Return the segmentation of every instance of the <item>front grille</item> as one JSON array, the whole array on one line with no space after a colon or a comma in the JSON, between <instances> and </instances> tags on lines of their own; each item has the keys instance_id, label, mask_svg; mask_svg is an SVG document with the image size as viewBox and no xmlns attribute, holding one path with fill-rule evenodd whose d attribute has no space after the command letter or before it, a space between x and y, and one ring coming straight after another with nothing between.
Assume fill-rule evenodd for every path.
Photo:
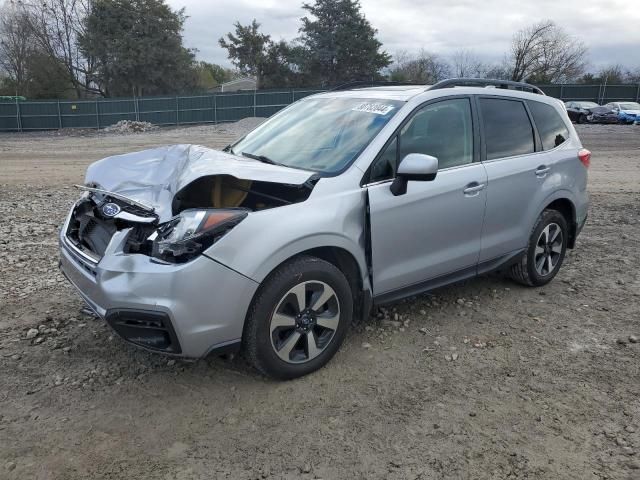
<instances>
[{"instance_id":1,"label":"front grille","mask_svg":"<svg viewBox=\"0 0 640 480\"><path fill-rule=\"evenodd\" d=\"M83 246L88 247L90 251L101 257L103 256L110 241L116 230L115 222L103 220L86 214L77 219L79 224L78 231L78 238Z\"/></svg>"},{"instance_id":2,"label":"front grille","mask_svg":"<svg viewBox=\"0 0 640 480\"><path fill-rule=\"evenodd\" d=\"M107 219L97 216L97 210L95 205L90 199L84 199L77 203L72 212L67 229L66 234L67 239L75 249L98 260L103 256L110 241L117 228L113 219Z\"/></svg>"}]
</instances>

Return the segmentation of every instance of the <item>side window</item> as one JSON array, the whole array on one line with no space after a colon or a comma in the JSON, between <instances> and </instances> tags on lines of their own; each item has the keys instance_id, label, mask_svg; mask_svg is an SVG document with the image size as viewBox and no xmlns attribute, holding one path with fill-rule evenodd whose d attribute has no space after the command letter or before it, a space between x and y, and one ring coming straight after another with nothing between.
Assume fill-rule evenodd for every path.
<instances>
[{"instance_id":1,"label":"side window","mask_svg":"<svg viewBox=\"0 0 640 480\"><path fill-rule=\"evenodd\" d=\"M376 159L371 168L369 182L371 183L394 178L397 165L397 136L395 136L392 142L388 144L382 154Z\"/></svg>"},{"instance_id":2,"label":"side window","mask_svg":"<svg viewBox=\"0 0 640 480\"><path fill-rule=\"evenodd\" d=\"M473 158L473 134L471 108L469 98L460 98L443 101L428 105L417 111L412 118L402 129L399 136L399 142L400 160L410 153L420 153L438 157L440 169L471 163Z\"/></svg>"},{"instance_id":3,"label":"side window","mask_svg":"<svg viewBox=\"0 0 640 480\"><path fill-rule=\"evenodd\" d=\"M558 146L567 140L569 136L569 131L564 122L556 110L550 105L535 101L529 101L528 104L541 140L544 150L549 150Z\"/></svg>"},{"instance_id":4,"label":"side window","mask_svg":"<svg viewBox=\"0 0 640 480\"><path fill-rule=\"evenodd\" d=\"M486 148L486 159L490 160L535 152L533 129L524 105L521 101L491 98L480 98L480 105L484 129Z\"/></svg>"}]
</instances>

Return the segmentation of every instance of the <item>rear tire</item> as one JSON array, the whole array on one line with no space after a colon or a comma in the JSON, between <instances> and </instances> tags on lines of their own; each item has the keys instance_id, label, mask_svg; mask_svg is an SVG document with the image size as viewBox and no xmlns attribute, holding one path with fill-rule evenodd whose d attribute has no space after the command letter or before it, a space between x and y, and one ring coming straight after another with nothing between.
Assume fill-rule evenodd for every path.
<instances>
[{"instance_id":1,"label":"rear tire","mask_svg":"<svg viewBox=\"0 0 640 480\"><path fill-rule=\"evenodd\" d=\"M342 272L332 264L316 257L300 256L278 267L261 285L250 307L243 335L243 348L245 357L258 370L268 376L282 380L288 380L308 374L324 366L337 352L345 337L353 316L353 296L351 286Z\"/></svg>"},{"instance_id":2,"label":"rear tire","mask_svg":"<svg viewBox=\"0 0 640 480\"><path fill-rule=\"evenodd\" d=\"M517 282L524 285L537 287L549 283L557 274L563 262L566 251L568 238L568 226L565 217L559 212L555 210L545 210L540 216L532 231L526 251L518 262L511 267L510 275Z\"/></svg>"}]
</instances>

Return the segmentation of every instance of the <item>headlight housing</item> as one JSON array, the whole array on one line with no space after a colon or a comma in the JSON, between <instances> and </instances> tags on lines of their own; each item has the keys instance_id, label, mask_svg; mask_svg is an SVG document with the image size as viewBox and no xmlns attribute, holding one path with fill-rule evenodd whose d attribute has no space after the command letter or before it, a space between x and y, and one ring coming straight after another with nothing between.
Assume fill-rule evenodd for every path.
<instances>
[{"instance_id":1,"label":"headlight housing","mask_svg":"<svg viewBox=\"0 0 640 480\"><path fill-rule=\"evenodd\" d=\"M248 210L244 209L189 209L184 211L159 227L152 235L153 244L152 251L153 256L172 263L184 263L199 255L241 221L248 215Z\"/></svg>"}]
</instances>

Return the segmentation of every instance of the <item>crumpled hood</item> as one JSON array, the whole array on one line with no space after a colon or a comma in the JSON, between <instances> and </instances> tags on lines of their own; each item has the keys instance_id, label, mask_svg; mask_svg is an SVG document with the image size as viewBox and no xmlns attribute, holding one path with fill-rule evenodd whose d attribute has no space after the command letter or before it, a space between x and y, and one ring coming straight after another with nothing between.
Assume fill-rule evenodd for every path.
<instances>
[{"instance_id":1,"label":"crumpled hood","mask_svg":"<svg viewBox=\"0 0 640 480\"><path fill-rule=\"evenodd\" d=\"M151 149L138 152L108 157L95 162L88 167L84 184L96 184L99 188L120 194L154 208L161 222L169 220L172 215L171 206L174 195L187 185L200 177L214 175L229 175L239 179L299 185L307 181L314 173L308 171L262 163L256 160L237 156L198 145L179 144Z\"/></svg>"}]
</instances>

